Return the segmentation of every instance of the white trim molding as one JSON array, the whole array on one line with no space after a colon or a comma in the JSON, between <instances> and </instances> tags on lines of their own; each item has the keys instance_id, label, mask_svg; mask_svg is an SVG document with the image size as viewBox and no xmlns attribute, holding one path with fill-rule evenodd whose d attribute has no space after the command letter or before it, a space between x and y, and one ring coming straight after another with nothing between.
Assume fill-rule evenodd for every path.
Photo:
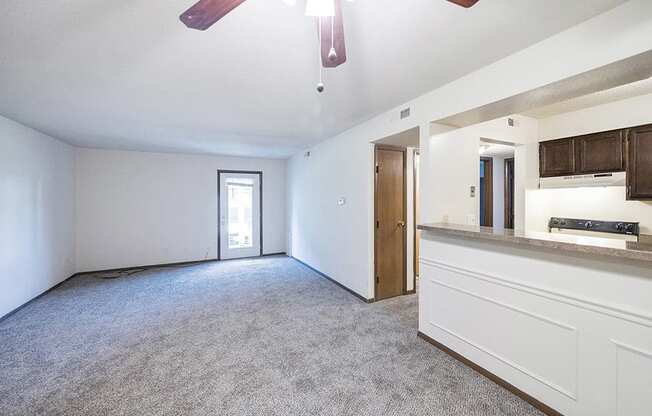
<instances>
[{"instance_id":1,"label":"white trim molding","mask_svg":"<svg viewBox=\"0 0 652 416\"><path fill-rule=\"evenodd\" d=\"M530 294L602 314L652 328L652 314L637 311L616 306L579 296L552 290L499 277L468 268L465 268L420 256L420 265L433 267L457 273L476 279L502 286L517 290Z\"/></svg>"}]
</instances>

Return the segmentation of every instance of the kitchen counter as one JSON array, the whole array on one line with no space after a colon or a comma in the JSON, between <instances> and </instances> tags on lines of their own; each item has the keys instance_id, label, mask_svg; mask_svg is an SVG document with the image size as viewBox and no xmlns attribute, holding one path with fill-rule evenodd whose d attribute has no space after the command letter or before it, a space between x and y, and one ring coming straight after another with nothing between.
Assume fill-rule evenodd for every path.
<instances>
[{"instance_id":1,"label":"kitchen counter","mask_svg":"<svg viewBox=\"0 0 652 416\"><path fill-rule=\"evenodd\" d=\"M652 262L652 244L639 242L619 240L619 239L556 233L517 231L507 229L439 223L417 225L419 230L450 236L510 243L520 245L543 248L565 252L581 253L603 257Z\"/></svg>"}]
</instances>

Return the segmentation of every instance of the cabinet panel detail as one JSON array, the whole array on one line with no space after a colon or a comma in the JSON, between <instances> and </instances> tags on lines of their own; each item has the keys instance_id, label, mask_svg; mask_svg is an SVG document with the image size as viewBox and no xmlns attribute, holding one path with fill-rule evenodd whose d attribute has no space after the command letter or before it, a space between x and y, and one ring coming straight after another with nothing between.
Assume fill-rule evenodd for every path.
<instances>
[{"instance_id":1,"label":"cabinet panel detail","mask_svg":"<svg viewBox=\"0 0 652 416\"><path fill-rule=\"evenodd\" d=\"M617 341L613 341L617 349L617 388L616 392L617 416L648 416L652 407L652 352L645 351L625 344Z\"/></svg>"},{"instance_id":2,"label":"cabinet panel detail","mask_svg":"<svg viewBox=\"0 0 652 416\"><path fill-rule=\"evenodd\" d=\"M585 174L624 171L623 131L619 130L606 132L588 135L575 138L576 156L576 173L581 174Z\"/></svg>"},{"instance_id":3,"label":"cabinet panel detail","mask_svg":"<svg viewBox=\"0 0 652 416\"><path fill-rule=\"evenodd\" d=\"M428 296L431 301L428 319L429 324L451 335L571 399L576 400L577 384L577 368L578 334L576 329L571 326L492 298L431 278ZM466 310L468 315L451 314L450 310ZM527 337L514 337L513 333L527 333L532 335ZM483 316L483 320L470 320L467 316ZM543 357L554 357L554 359L543 359Z\"/></svg>"},{"instance_id":4,"label":"cabinet panel detail","mask_svg":"<svg viewBox=\"0 0 652 416\"><path fill-rule=\"evenodd\" d=\"M572 175L575 171L575 146L573 138L541 142L540 145L540 177L546 177Z\"/></svg>"},{"instance_id":5,"label":"cabinet panel detail","mask_svg":"<svg viewBox=\"0 0 652 416\"><path fill-rule=\"evenodd\" d=\"M630 129L628 133L627 142L627 151L628 155L627 168L627 198L631 200L647 200L652 199L652 125L648 125Z\"/></svg>"}]
</instances>

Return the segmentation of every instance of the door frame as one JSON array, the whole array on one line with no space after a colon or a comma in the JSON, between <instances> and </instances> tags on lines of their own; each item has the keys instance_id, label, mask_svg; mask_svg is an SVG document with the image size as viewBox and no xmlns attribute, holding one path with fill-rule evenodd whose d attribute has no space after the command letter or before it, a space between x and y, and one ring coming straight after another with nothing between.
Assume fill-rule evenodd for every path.
<instances>
[{"instance_id":1,"label":"door frame","mask_svg":"<svg viewBox=\"0 0 652 416\"><path fill-rule=\"evenodd\" d=\"M417 270L419 270L419 260L417 255L419 244L417 221L417 213L420 212L418 205L420 201L419 188L418 190L420 178L419 179L418 165L420 165L420 153L419 149L414 149L413 158L413 264L413 290L416 291L416 283L418 275Z\"/></svg>"},{"instance_id":2,"label":"door frame","mask_svg":"<svg viewBox=\"0 0 652 416\"><path fill-rule=\"evenodd\" d=\"M493 158L489 157L481 157L480 160L481 162L485 162L485 175L484 198L483 200L485 204L484 214L485 214L484 218L480 218L479 225L481 225L484 221L484 226L493 227Z\"/></svg>"},{"instance_id":3,"label":"door frame","mask_svg":"<svg viewBox=\"0 0 652 416\"><path fill-rule=\"evenodd\" d=\"M221 174L244 174L259 175L259 197L260 211L259 215L260 227L260 244L259 257L263 257L263 171L229 170L218 170L217 173L217 260L221 262L221 211L220 200L221 196L220 193Z\"/></svg>"},{"instance_id":4,"label":"door frame","mask_svg":"<svg viewBox=\"0 0 652 416\"><path fill-rule=\"evenodd\" d=\"M377 160L377 150L389 150L402 152L403 160L403 174L404 178L403 189L403 221L406 225L403 229L403 245L402 243L403 253L402 282L402 295L408 294L407 291L407 148L405 147L381 144L374 144L374 165L373 169L374 181L374 277L374 299L379 300L376 295L378 291L377 289L378 283L377 274L378 260L378 240L377 232L378 228L376 225L378 222L378 194L377 190L378 186L378 176L376 170L378 165Z\"/></svg>"},{"instance_id":5,"label":"door frame","mask_svg":"<svg viewBox=\"0 0 652 416\"><path fill-rule=\"evenodd\" d=\"M515 190L515 157L504 158L504 228L509 229L514 229L514 212ZM508 164L512 165L511 172L508 167ZM511 177L511 187L510 184L510 175Z\"/></svg>"}]
</instances>

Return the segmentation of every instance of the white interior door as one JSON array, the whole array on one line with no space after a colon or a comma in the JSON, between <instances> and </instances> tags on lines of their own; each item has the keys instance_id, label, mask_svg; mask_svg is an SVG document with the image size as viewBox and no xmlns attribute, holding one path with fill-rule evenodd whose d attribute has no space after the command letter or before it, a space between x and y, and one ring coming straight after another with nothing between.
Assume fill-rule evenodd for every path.
<instances>
[{"instance_id":1,"label":"white interior door","mask_svg":"<svg viewBox=\"0 0 652 416\"><path fill-rule=\"evenodd\" d=\"M261 175L256 173L241 173L219 172L219 240L220 260L258 256L262 254L261 249Z\"/></svg>"}]
</instances>

